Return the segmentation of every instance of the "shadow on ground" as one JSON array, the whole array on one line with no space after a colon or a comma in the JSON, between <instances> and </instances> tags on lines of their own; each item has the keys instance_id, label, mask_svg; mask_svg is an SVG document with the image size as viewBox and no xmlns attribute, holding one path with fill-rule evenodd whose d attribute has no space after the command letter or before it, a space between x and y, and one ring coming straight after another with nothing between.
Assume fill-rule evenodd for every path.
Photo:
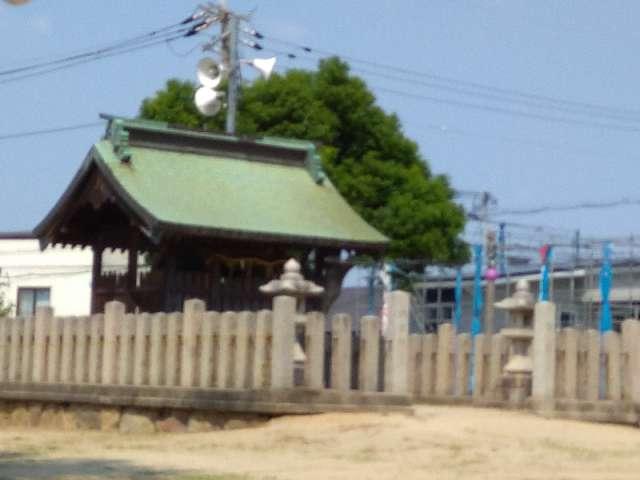
<instances>
[{"instance_id":1,"label":"shadow on ground","mask_svg":"<svg viewBox=\"0 0 640 480\"><path fill-rule=\"evenodd\" d=\"M185 473L172 470L158 470L141 467L126 461L103 459L46 459L34 458L13 452L0 452L0 480L100 480L168 480L176 478L189 478Z\"/></svg>"}]
</instances>

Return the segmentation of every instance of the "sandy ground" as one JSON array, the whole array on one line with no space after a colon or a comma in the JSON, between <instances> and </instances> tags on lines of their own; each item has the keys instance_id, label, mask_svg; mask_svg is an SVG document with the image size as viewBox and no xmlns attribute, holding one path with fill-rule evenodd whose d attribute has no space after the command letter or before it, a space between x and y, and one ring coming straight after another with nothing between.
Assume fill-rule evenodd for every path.
<instances>
[{"instance_id":1,"label":"sandy ground","mask_svg":"<svg viewBox=\"0 0 640 480\"><path fill-rule=\"evenodd\" d=\"M274 420L260 428L199 434L160 434L149 436L128 436L95 432L60 432L24 429L0 431L0 479L160 479L301 479L316 480L339 479L490 479L494 480L573 479L640 479L640 429L622 426L593 424L561 420L547 420L526 413L455 407L418 406L415 416L367 414L331 414L308 417L286 417Z\"/></svg>"}]
</instances>

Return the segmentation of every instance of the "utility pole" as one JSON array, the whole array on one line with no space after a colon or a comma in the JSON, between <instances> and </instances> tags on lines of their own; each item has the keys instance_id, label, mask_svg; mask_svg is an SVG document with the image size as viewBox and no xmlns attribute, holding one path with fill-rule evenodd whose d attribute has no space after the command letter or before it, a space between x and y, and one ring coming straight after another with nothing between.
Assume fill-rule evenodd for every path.
<instances>
[{"instance_id":1,"label":"utility pole","mask_svg":"<svg viewBox=\"0 0 640 480\"><path fill-rule=\"evenodd\" d=\"M225 132L233 136L236 132L236 123L237 107L241 77L241 64L247 64L259 71L263 78L268 79L275 65L276 57L268 58L240 59L239 44L240 42L256 50L263 50L262 46L257 42L240 38L241 22L247 22L250 17L246 15L239 15L228 8L226 1L221 0L218 4L208 3L198 15L205 15L205 20L197 27L201 30L214 23L220 23L221 34L203 46L203 50L214 50L220 53L223 65L218 65L215 61L209 58L202 59L198 65L198 76L202 86L196 90L194 97L195 104L200 113L206 116L215 116L222 107L221 97L224 95L216 89L220 86L223 79L227 79L227 91L226 100L227 106ZM260 33L243 25L241 30L256 38L264 38ZM214 48L217 44L221 45L219 49Z\"/></svg>"},{"instance_id":2,"label":"utility pole","mask_svg":"<svg viewBox=\"0 0 640 480\"><path fill-rule=\"evenodd\" d=\"M488 229L485 235L486 266L485 277L486 292L484 318L484 330L485 334L490 335L494 333L495 313L494 302L495 304L495 281L498 276L498 272L496 268L496 258L497 254L496 235L494 230Z\"/></svg>"},{"instance_id":3,"label":"utility pole","mask_svg":"<svg viewBox=\"0 0 640 480\"><path fill-rule=\"evenodd\" d=\"M238 51L238 33L239 19L237 15L228 10L226 2L221 2L220 7L222 11L221 26L221 40L223 64L228 73L227 102L226 125L225 129L226 133L231 135L235 134L236 126L236 122L238 91L240 80L239 58Z\"/></svg>"}]
</instances>

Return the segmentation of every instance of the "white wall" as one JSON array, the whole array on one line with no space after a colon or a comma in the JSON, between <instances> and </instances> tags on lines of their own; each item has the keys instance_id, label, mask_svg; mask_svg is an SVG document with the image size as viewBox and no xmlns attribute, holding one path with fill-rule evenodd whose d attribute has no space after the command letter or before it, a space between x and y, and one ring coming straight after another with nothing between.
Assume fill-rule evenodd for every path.
<instances>
[{"instance_id":1,"label":"white wall","mask_svg":"<svg viewBox=\"0 0 640 480\"><path fill-rule=\"evenodd\" d=\"M32 239L0 239L0 290L4 295L5 301L13 305L13 315L17 302L17 293L19 287L50 288L50 303L53 307L56 315L86 315L90 313L92 254L92 249L49 247L41 252L38 240ZM103 258L104 270L126 271L126 254L121 252L107 252Z\"/></svg>"}]
</instances>

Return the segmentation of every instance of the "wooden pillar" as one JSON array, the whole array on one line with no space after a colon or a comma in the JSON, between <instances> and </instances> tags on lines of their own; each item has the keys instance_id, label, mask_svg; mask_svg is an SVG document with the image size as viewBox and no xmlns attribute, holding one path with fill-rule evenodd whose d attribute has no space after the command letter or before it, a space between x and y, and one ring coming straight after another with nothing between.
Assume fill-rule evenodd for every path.
<instances>
[{"instance_id":1,"label":"wooden pillar","mask_svg":"<svg viewBox=\"0 0 640 480\"><path fill-rule=\"evenodd\" d=\"M135 295L137 284L138 260L138 241L139 237L137 228L133 227L130 237L128 252L128 260L127 279L126 283L128 308L130 311L134 311L137 305L137 300Z\"/></svg>"},{"instance_id":2,"label":"wooden pillar","mask_svg":"<svg viewBox=\"0 0 640 480\"><path fill-rule=\"evenodd\" d=\"M177 269L175 252L173 252L171 248L167 248L164 281L164 290L163 294L164 296L162 302L164 306L164 312L170 312L175 311L178 306L172 304L172 297L175 287L175 278Z\"/></svg>"},{"instance_id":3,"label":"wooden pillar","mask_svg":"<svg viewBox=\"0 0 640 480\"><path fill-rule=\"evenodd\" d=\"M102 245L97 244L93 246L93 255L91 293L91 314L96 313L103 310L104 306L98 305L98 298L96 292L97 287L99 279L101 275L102 269L102 260L104 249Z\"/></svg>"}]
</instances>

